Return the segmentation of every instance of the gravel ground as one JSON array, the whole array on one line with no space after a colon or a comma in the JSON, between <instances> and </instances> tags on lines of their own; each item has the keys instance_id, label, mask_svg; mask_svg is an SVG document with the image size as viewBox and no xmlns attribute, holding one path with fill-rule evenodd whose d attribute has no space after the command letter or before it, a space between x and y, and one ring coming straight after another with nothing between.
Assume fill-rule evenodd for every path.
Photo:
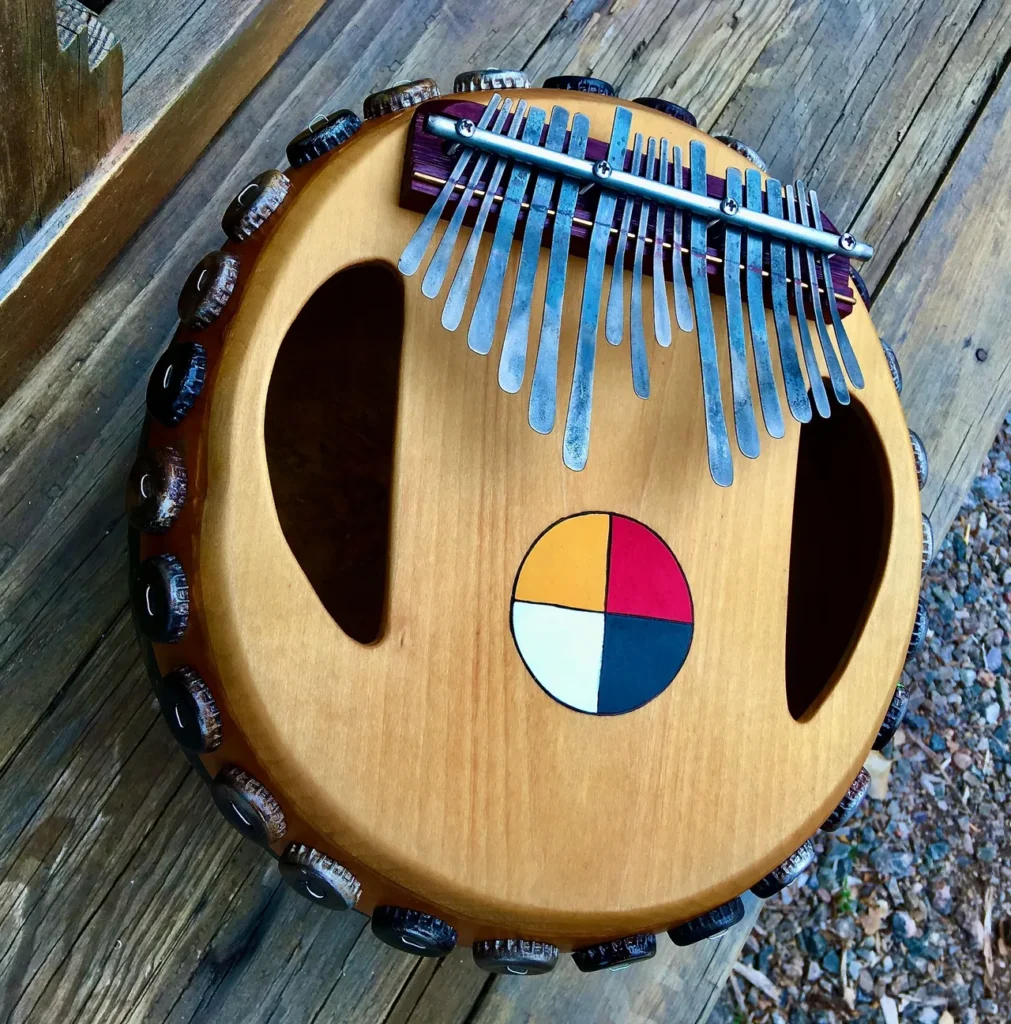
<instances>
[{"instance_id":1,"label":"gravel ground","mask_svg":"<svg viewBox=\"0 0 1011 1024\"><path fill-rule=\"evenodd\" d=\"M1011 459L1010 414L949 534L940 542L922 589L930 610L927 647L906 665L903 677L911 696L906 719L891 744L867 763L874 780L871 795L846 829L816 838L817 866L766 906L709 1024L841 1024L845 1021L933 1024L1011 1022L1011 799Z\"/></svg>"}]
</instances>

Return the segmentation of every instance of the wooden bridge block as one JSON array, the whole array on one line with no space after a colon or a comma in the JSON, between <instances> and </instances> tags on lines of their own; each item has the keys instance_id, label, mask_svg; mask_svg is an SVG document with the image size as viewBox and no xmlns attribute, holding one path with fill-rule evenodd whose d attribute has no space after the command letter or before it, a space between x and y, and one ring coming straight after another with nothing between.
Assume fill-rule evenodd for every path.
<instances>
[{"instance_id":1,"label":"wooden bridge block","mask_svg":"<svg viewBox=\"0 0 1011 1024\"><path fill-rule=\"evenodd\" d=\"M75 0L31 0L23 4L0 4L0 48L5 56L0 64L0 265L4 266L42 224L44 219L93 169L122 133L123 53L116 39L90 10Z\"/></svg>"}]
</instances>

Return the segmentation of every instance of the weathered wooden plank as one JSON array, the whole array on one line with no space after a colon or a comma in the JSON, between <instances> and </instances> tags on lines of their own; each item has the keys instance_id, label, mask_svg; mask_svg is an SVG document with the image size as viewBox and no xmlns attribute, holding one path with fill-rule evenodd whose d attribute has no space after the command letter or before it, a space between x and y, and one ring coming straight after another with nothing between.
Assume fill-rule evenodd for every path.
<instances>
[{"instance_id":1,"label":"weathered wooden plank","mask_svg":"<svg viewBox=\"0 0 1011 1024\"><path fill-rule=\"evenodd\" d=\"M987 86L1008 52L1011 9L997 0L915 0L886 4L861 2L796 4L715 123L716 129L739 136L759 151L784 181L803 176L821 194L826 211L841 224L850 224L877 247L877 255L866 267L866 279L874 287L906 239L964 133Z\"/></svg>"},{"instance_id":2,"label":"weathered wooden plank","mask_svg":"<svg viewBox=\"0 0 1011 1024\"><path fill-rule=\"evenodd\" d=\"M0 400L9 396L73 312L79 300L138 227L158 205L228 117L321 6L323 0L276 2L272 0L206 0L132 85L123 106L124 137L80 187L60 205L0 275L0 335L5 342L0 351ZM147 22L115 17L120 31L133 28L122 40L127 49L149 29ZM171 11L174 5L161 4L158 9Z\"/></svg>"},{"instance_id":3,"label":"weathered wooden plank","mask_svg":"<svg viewBox=\"0 0 1011 1024\"><path fill-rule=\"evenodd\" d=\"M880 330L897 348L905 380L903 398L910 424L926 442L932 470L922 499L936 531L944 532L953 519L1011 402L1011 344L1006 327L1011 313L1011 262L1007 259L1011 217L1011 202L1004 169L1011 156L1011 76L1006 72L875 301L874 312Z\"/></svg>"},{"instance_id":4,"label":"weathered wooden plank","mask_svg":"<svg viewBox=\"0 0 1011 1024\"><path fill-rule=\"evenodd\" d=\"M90 173L123 130L121 117L123 54L114 36L89 10L75 0L32 0L28 3L0 5L0 37L4 59L0 63L0 269L4 266L40 226L44 218Z\"/></svg>"},{"instance_id":5,"label":"weathered wooden plank","mask_svg":"<svg viewBox=\"0 0 1011 1024\"><path fill-rule=\"evenodd\" d=\"M404 997L408 995L406 988L387 1024L454 1024L463 1024L471 1019L475 1006L495 982L495 977L476 968L470 950L458 949L440 961L437 968L426 981L424 988L411 1000Z\"/></svg>"},{"instance_id":6,"label":"weathered wooden plank","mask_svg":"<svg viewBox=\"0 0 1011 1024\"><path fill-rule=\"evenodd\" d=\"M738 4L712 3L702 0L648 0L638 3L608 3L595 0L572 4L538 49L528 67L534 78L560 73L591 74L612 82L623 96L632 98L642 95L662 96L690 108L703 127L709 127L740 85L791 7L789 0L746 0Z\"/></svg>"}]
</instances>

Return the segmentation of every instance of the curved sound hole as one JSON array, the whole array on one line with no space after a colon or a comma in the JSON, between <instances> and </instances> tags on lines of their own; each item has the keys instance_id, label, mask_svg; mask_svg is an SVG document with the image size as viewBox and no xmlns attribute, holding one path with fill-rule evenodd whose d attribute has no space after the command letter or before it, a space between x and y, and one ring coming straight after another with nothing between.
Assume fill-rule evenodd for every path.
<instances>
[{"instance_id":1,"label":"curved sound hole","mask_svg":"<svg viewBox=\"0 0 1011 1024\"><path fill-rule=\"evenodd\" d=\"M892 496L880 441L864 410L855 399L849 406L833 405L830 419L816 418L801 428L795 491L786 638L786 686L789 711L795 720L809 718L832 689L862 631L884 567L892 512Z\"/></svg>"},{"instance_id":2,"label":"curved sound hole","mask_svg":"<svg viewBox=\"0 0 1011 1024\"><path fill-rule=\"evenodd\" d=\"M331 278L311 297L289 329L277 355L268 391L264 429L267 460L275 505L285 539L327 611L348 636L364 644L380 639L383 627L387 591L391 477L403 319L403 295L397 275L384 263L350 267Z\"/></svg>"}]
</instances>

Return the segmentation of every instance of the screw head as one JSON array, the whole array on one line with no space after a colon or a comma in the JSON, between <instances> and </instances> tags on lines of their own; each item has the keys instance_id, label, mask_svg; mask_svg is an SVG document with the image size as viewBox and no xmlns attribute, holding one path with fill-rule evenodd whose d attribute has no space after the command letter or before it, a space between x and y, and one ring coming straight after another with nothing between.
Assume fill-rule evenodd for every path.
<instances>
[{"instance_id":1,"label":"screw head","mask_svg":"<svg viewBox=\"0 0 1011 1024\"><path fill-rule=\"evenodd\" d=\"M856 239L851 233L847 232L840 236L839 243L842 248L847 251L850 251L854 249L856 244Z\"/></svg>"},{"instance_id":2,"label":"screw head","mask_svg":"<svg viewBox=\"0 0 1011 1024\"><path fill-rule=\"evenodd\" d=\"M729 215L734 215L738 213L740 208L738 201L731 197L725 197L721 203L721 209L724 214Z\"/></svg>"},{"instance_id":3,"label":"screw head","mask_svg":"<svg viewBox=\"0 0 1011 1024\"><path fill-rule=\"evenodd\" d=\"M456 127L456 131L459 136L463 138L472 138L476 130L476 125L472 120L464 118L458 121Z\"/></svg>"},{"instance_id":4,"label":"screw head","mask_svg":"<svg viewBox=\"0 0 1011 1024\"><path fill-rule=\"evenodd\" d=\"M593 165L593 173L596 178L604 180L608 179L612 173L612 169L609 163L605 160L600 160Z\"/></svg>"}]
</instances>

